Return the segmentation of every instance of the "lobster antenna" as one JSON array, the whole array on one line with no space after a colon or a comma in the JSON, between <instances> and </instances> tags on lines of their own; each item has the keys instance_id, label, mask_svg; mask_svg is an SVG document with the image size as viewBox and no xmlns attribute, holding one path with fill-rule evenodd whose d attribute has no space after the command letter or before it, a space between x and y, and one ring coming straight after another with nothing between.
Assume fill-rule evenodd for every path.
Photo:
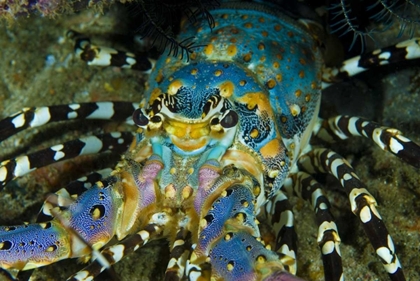
<instances>
[{"instance_id":1,"label":"lobster antenna","mask_svg":"<svg viewBox=\"0 0 420 281\"><path fill-rule=\"evenodd\" d=\"M411 0L404 0L401 4L401 1L389 1L381 0L372 5L369 9L373 8L377 6L381 6L381 11L370 18L376 21L380 21L385 19L385 23L391 24L394 22L400 23L400 31L397 37L401 37L407 30L411 39L414 35L415 27L419 25L420 21L419 17L420 7L419 3L415 3Z\"/></svg>"},{"instance_id":2,"label":"lobster antenna","mask_svg":"<svg viewBox=\"0 0 420 281\"><path fill-rule=\"evenodd\" d=\"M362 52L363 52L365 47L366 41L366 37L372 38L371 34L374 32L372 29L363 28L360 22L359 17L356 16L352 8L350 3L345 0L339 0L339 3L333 4L329 9L331 12L332 17L331 21L337 21L331 24L330 25L332 33L340 33L340 37L348 33L353 33L353 39L349 48L350 51L354 46L358 39L360 40Z\"/></svg>"},{"instance_id":3,"label":"lobster antenna","mask_svg":"<svg viewBox=\"0 0 420 281\"><path fill-rule=\"evenodd\" d=\"M366 1L354 0L337 0L337 2L331 5L328 9L330 11L332 23L330 25L332 33L339 33L340 37L348 34L353 34L353 38L349 48L350 51L354 46L356 42L360 40L362 53L365 50L366 38L370 38L375 41L372 36L375 33L380 33L385 31L395 24L400 24L400 30L398 36L399 39L407 30L410 37L413 37L416 26L420 26L420 4L411 0L370 0ZM369 27L375 23L375 28Z\"/></svg>"},{"instance_id":4,"label":"lobster antenna","mask_svg":"<svg viewBox=\"0 0 420 281\"><path fill-rule=\"evenodd\" d=\"M181 41L176 40L176 34L182 17L186 17L191 23L197 22L200 16L204 17L212 29L215 23L213 18L210 13L209 9L216 7L220 4L218 0L205 0L172 2L163 0L159 1L152 1L140 0L139 4L143 18L143 23L138 30L145 37L151 37L152 45L157 47L158 51L164 51L169 45L168 55L177 56L180 54L182 60L185 54L189 61L189 55L193 52L194 48L202 47L202 45L194 45L194 37Z\"/></svg>"}]
</instances>

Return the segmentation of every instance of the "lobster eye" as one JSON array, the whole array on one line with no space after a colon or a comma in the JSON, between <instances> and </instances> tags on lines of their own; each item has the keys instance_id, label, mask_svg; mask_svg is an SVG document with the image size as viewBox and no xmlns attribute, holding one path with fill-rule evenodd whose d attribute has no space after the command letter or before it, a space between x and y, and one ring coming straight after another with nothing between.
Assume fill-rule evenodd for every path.
<instances>
[{"instance_id":1,"label":"lobster eye","mask_svg":"<svg viewBox=\"0 0 420 281\"><path fill-rule=\"evenodd\" d=\"M138 126L146 126L148 124L149 120L143 113L141 108L137 108L133 113L133 116L132 116L134 123Z\"/></svg>"},{"instance_id":2,"label":"lobster eye","mask_svg":"<svg viewBox=\"0 0 420 281\"><path fill-rule=\"evenodd\" d=\"M238 114L234 111L230 110L223 118L220 123L224 128L229 128L233 127L237 124L239 119Z\"/></svg>"}]
</instances>

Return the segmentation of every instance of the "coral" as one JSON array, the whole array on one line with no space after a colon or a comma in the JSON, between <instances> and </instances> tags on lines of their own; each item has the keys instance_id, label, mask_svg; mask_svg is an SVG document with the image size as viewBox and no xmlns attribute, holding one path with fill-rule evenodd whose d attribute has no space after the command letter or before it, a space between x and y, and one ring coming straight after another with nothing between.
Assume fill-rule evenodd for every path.
<instances>
[{"instance_id":1,"label":"coral","mask_svg":"<svg viewBox=\"0 0 420 281\"><path fill-rule=\"evenodd\" d=\"M44 17L53 17L58 15L71 13L93 7L96 8L101 9L105 6L114 2L114 0L107 0L103 1L95 0L83 0L79 1L71 0L0 0L0 18L3 18L9 21L23 17L27 17L31 15L36 15Z\"/></svg>"}]
</instances>

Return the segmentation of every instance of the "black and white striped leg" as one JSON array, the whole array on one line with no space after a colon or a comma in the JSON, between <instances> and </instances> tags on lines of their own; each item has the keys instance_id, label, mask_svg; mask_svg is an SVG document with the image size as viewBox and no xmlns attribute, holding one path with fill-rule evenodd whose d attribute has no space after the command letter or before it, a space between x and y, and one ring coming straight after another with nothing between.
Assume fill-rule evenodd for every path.
<instances>
[{"instance_id":1,"label":"black and white striped leg","mask_svg":"<svg viewBox=\"0 0 420 281\"><path fill-rule=\"evenodd\" d=\"M137 250L148 242L160 238L164 227L169 220L165 213L157 213L152 216L151 222L140 231L135 234L131 235L117 244L108 247L102 250L101 254L106 260L108 264L106 265L97 260L93 260L90 264L80 271L67 279L73 281L89 281L93 279L110 266L120 261L124 256L128 255Z\"/></svg>"},{"instance_id":2,"label":"black and white striped leg","mask_svg":"<svg viewBox=\"0 0 420 281\"><path fill-rule=\"evenodd\" d=\"M420 147L415 143L403 135L399 130L382 126L378 124L359 117L340 116L340 115L322 121L320 129L315 136L329 142L340 139L343 140L355 136L360 136L368 138L372 140L382 149L390 152L409 164L417 168L420 168Z\"/></svg>"},{"instance_id":3,"label":"black and white striped leg","mask_svg":"<svg viewBox=\"0 0 420 281\"><path fill-rule=\"evenodd\" d=\"M343 281L344 279L341 254L339 246L341 241L336 224L330 210L331 205L324 193L322 187L313 177L306 173L302 172L298 172L289 176L285 183L285 188L294 192L299 197L310 203L316 215L316 219L318 227L318 232L317 241L321 251L324 267L324 275L326 281Z\"/></svg>"},{"instance_id":4,"label":"black and white striped leg","mask_svg":"<svg viewBox=\"0 0 420 281\"><path fill-rule=\"evenodd\" d=\"M420 58L420 38L414 38L399 43L395 45L373 51L344 61L340 67L323 69L323 78L322 76L323 83L322 88L325 89L333 83L339 82L346 78L350 77L374 67L402 61Z\"/></svg>"},{"instance_id":5,"label":"black and white striped leg","mask_svg":"<svg viewBox=\"0 0 420 281\"><path fill-rule=\"evenodd\" d=\"M156 62L146 56L138 55L128 52L120 51L112 48L92 45L90 39L72 30L67 33L68 37L75 40L75 55L90 65L99 66L113 66L123 68L127 68L144 72L149 74Z\"/></svg>"},{"instance_id":6,"label":"black and white striped leg","mask_svg":"<svg viewBox=\"0 0 420 281\"><path fill-rule=\"evenodd\" d=\"M182 279L184 275L185 268L186 262L190 254L191 248L191 232L187 230L182 226L178 231L175 237L175 240L172 246L171 251L170 258L165 275L165 281L178 281Z\"/></svg>"},{"instance_id":7,"label":"black and white striped leg","mask_svg":"<svg viewBox=\"0 0 420 281\"><path fill-rule=\"evenodd\" d=\"M121 153L125 151L131 143L133 139L133 134L128 132L115 132L91 136L74 140L60 144L35 152L31 154L17 157L17 158L6 160L0 163L0 189L2 189L7 183L16 178L24 175L36 169L61 161L77 157L83 155L95 154L107 151L111 151Z\"/></svg>"},{"instance_id":8,"label":"black and white striped leg","mask_svg":"<svg viewBox=\"0 0 420 281\"><path fill-rule=\"evenodd\" d=\"M126 121L128 123L133 124L132 119L132 114L138 106L130 102L92 102L88 103L82 103L62 105L58 105L46 107L35 107L25 108L18 112L0 121L0 142L25 129L38 127L46 124L60 121L73 120L95 119L98 120Z\"/></svg>"},{"instance_id":9,"label":"black and white striped leg","mask_svg":"<svg viewBox=\"0 0 420 281\"><path fill-rule=\"evenodd\" d=\"M265 207L265 214L271 227L276 234L275 251L281 254L281 261L287 271L295 275L297 270L297 262L296 258L297 248L297 235L294 226L294 217L291 204L286 196L282 191L278 191L274 197L268 201Z\"/></svg>"},{"instance_id":10,"label":"black and white striped leg","mask_svg":"<svg viewBox=\"0 0 420 281\"><path fill-rule=\"evenodd\" d=\"M349 198L352 212L359 218L368 237L371 243L389 275L391 280L396 281L401 281L406 280L395 250L393 241L379 213L376 208L377 203L374 197L370 194L365 185L360 180L349 163L342 157L333 151L326 149L314 149L314 150L302 156L299 160L300 169L306 171L311 174L320 173L329 173L338 179Z\"/></svg>"}]
</instances>

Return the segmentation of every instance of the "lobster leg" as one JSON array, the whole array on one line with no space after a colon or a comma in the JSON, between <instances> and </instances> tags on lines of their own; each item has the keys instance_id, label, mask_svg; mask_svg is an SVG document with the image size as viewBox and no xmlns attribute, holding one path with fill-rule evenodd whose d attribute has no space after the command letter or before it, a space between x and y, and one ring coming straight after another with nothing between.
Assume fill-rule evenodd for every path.
<instances>
[{"instance_id":1,"label":"lobster leg","mask_svg":"<svg viewBox=\"0 0 420 281\"><path fill-rule=\"evenodd\" d=\"M306 173L302 172L298 172L298 173L290 175L288 180L285 183L285 188L289 190L293 190L296 195L310 203L315 213L318 226L318 234L317 241L321 250L324 267L325 281L340 281L344 280L341 255L339 247L341 240L339 236L336 224L330 210L331 205L328 199L324 194L322 187L313 177Z\"/></svg>"},{"instance_id":2,"label":"lobster leg","mask_svg":"<svg viewBox=\"0 0 420 281\"><path fill-rule=\"evenodd\" d=\"M191 232L181 226L176 235L175 240L172 245L171 251L170 258L167 269L165 273L165 280L174 281L181 280L184 275L186 261L190 253L191 246Z\"/></svg>"},{"instance_id":3,"label":"lobster leg","mask_svg":"<svg viewBox=\"0 0 420 281\"><path fill-rule=\"evenodd\" d=\"M286 196L282 191L278 191L274 197L264 206L266 216L268 220L269 224L277 235L275 250L283 256L282 261L288 272L296 275L297 267L297 261L296 257L297 249L297 235L294 226L294 217L291 204Z\"/></svg>"},{"instance_id":4,"label":"lobster leg","mask_svg":"<svg viewBox=\"0 0 420 281\"><path fill-rule=\"evenodd\" d=\"M110 266L118 262L125 256L135 251L147 243L148 241L160 238L165 224L169 221L167 215L163 213L154 214L149 224L144 227L144 229L114 245L108 247L101 251L101 253L106 259L108 263L108 267L104 265L97 260L95 260L82 270L68 278L68 280L75 281L85 281L92 280L98 275Z\"/></svg>"},{"instance_id":5,"label":"lobster leg","mask_svg":"<svg viewBox=\"0 0 420 281\"><path fill-rule=\"evenodd\" d=\"M399 62L404 60L419 59L420 57L420 38L415 38L398 43L393 46L380 49L352 58L343 62L340 67L328 68L323 69L323 75L322 79L323 81L322 88L324 89L328 87L333 83L339 82L344 79L355 75L365 71L370 68L391 63Z\"/></svg>"},{"instance_id":6,"label":"lobster leg","mask_svg":"<svg viewBox=\"0 0 420 281\"><path fill-rule=\"evenodd\" d=\"M61 197L62 198L57 200L56 204L52 204L47 199L44 203L37 217L36 222L39 223L45 223L54 219L53 215L51 214L51 210L55 207L68 207L63 201L67 203L69 202L73 202L76 198L82 194L88 189L93 186L95 182L100 181L111 173L112 169L104 169L99 171L92 173L84 177L78 179L70 183L65 187L56 192L57 197ZM19 271L16 278L18 280L29 280L29 279L33 272L33 270L29 270L25 271Z\"/></svg>"},{"instance_id":7,"label":"lobster leg","mask_svg":"<svg viewBox=\"0 0 420 281\"><path fill-rule=\"evenodd\" d=\"M18 226L9 226L0 228L0 251L1 267L5 269L13 268L19 270L31 269L40 266L46 265L58 260L69 258L71 254L70 241L70 237L67 236L67 232L56 221L44 223Z\"/></svg>"},{"instance_id":8,"label":"lobster leg","mask_svg":"<svg viewBox=\"0 0 420 281\"><path fill-rule=\"evenodd\" d=\"M257 181L251 176L231 166L227 166L222 172L211 184L200 185L199 189L206 186L208 190L212 190L212 195L205 198L202 207L197 243L193 246L194 250L187 262L186 273L189 280L199 280L203 278L208 281L211 277L216 279L231 280L301 280L296 277L286 274L279 255L262 244L256 218L256 198L261 191ZM203 165L201 168L202 172L210 168ZM202 197L195 199L201 201ZM214 197L215 193L220 195Z\"/></svg>"},{"instance_id":9,"label":"lobster leg","mask_svg":"<svg viewBox=\"0 0 420 281\"><path fill-rule=\"evenodd\" d=\"M101 66L113 66L123 68L127 68L144 72L145 73L150 73L155 63L155 61L145 56L138 55L128 52L120 51L112 48L92 45L89 38L83 36L74 31L68 31L67 36L72 39L75 39L75 53L81 60L86 61L88 65Z\"/></svg>"},{"instance_id":10,"label":"lobster leg","mask_svg":"<svg viewBox=\"0 0 420 281\"><path fill-rule=\"evenodd\" d=\"M69 206L55 211L62 219L58 220L56 219L49 222L25 225L21 226L8 226L0 228L0 266L5 269L9 269L26 270L50 264L57 261L68 258L85 256L91 254L91 247L96 248L100 248L110 240L114 235L117 224L116 218L118 214L122 201L118 193L113 187L117 179L112 177L103 181L97 182L95 186L87 191ZM65 219L66 224L62 223Z\"/></svg>"},{"instance_id":11,"label":"lobster leg","mask_svg":"<svg viewBox=\"0 0 420 281\"><path fill-rule=\"evenodd\" d=\"M15 178L22 176L38 168L46 166L50 164L83 155L94 154L106 151L113 151L120 152L125 151L130 144L133 138L132 133L122 132L115 132L94 136L86 137L56 145L46 149L24 156L20 156L14 159L6 160L0 163L0 190L9 182Z\"/></svg>"},{"instance_id":12,"label":"lobster leg","mask_svg":"<svg viewBox=\"0 0 420 281\"><path fill-rule=\"evenodd\" d=\"M300 157L298 162L301 170L304 170L312 174L319 173L328 173L338 179L344 190L349 197L352 211L361 221L365 231L371 243L389 275L391 280L398 281L404 281L405 277L396 253L393 241L376 207L377 203L375 199L369 192L364 184L360 180L351 166L345 159L333 151L325 149L316 149Z\"/></svg>"},{"instance_id":13,"label":"lobster leg","mask_svg":"<svg viewBox=\"0 0 420 281\"><path fill-rule=\"evenodd\" d=\"M67 186L54 193L57 197L56 202L51 202L51 200L46 200L43 205L38 215L36 222L39 223L50 221L54 218L50 210L56 207L66 207L81 195L90 188L97 182L101 180L112 173L112 169L107 168L90 174L86 176L69 183Z\"/></svg>"},{"instance_id":14,"label":"lobster leg","mask_svg":"<svg viewBox=\"0 0 420 281\"><path fill-rule=\"evenodd\" d=\"M102 248L113 236L126 237L138 219L136 215L138 208L146 208L155 202L155 178L162 166L158 156L151 156L142 169L134 163L125 163L130 167L122 172L115 171L114 176L98 182L93 187L87 190L72 203L64 207L55 208L49 212L57 218L50 222L12 227L4 227L0 234L0 267L7 269L25 270L49 264L65 258L82 257L89 257L93 249ZM155 215L155 220L165 222L163 215ZM127 205L138 207L127 211ZM68 196L64 193L63 197Z\"/></svg>"},{"instance_id":15,"label":"lobster leg","mask_svg":"<svg viewBox=\"0 0 420 281\"><path fill-rule=\"evenodd\" d=\"M199 240L190 258L190 264L187 265L187 272L190 280L199 280L200 276L205 277L210 275L210 262L211 264L211 275L226 280L252 280L257 277L254 268L272 264L278 266L279 271L283 269L278 256L264 247L259 237L254 237L251 233L254 229L248 227L243 224L245 220L253 220L249 211L253 210L252 201L243 198L252 198L251 192L245 192L241 185L225 190L225 196L222 195L212 206L212 210L204 217L206 223L199 235ZM239 209L233 208L241 202L245 202L243 207ZM223 210L227 212L222 213Z\"/></svg>"},{"instance_id":16,"label":"lobster leg","mask_svg":"<svg viewBox=\"0 0 420 281\"><path fill-rule=\"evenodd\" d=\"M10 137L27 128L35 128L50 123L69 120L87 120L91 119L100 120L127 121L125 122L132 124L132 113L137 107L137 105L129 102L92 102L88 103L81 103L62 105L57 105L46 107L34 107L26 108L0 121L0 142Z\"/></svg>"},{"instance_id":17,"label":"lobster leg","mask_svg":"<svg viewBox=\"0 0 420 281\"><path fill-rule=\"evenodd\" d=\"M416 168L420 168L420 147L415 143L406 137L398 130L393 128L383 127L378 124L359 117L337 116L322 121L321 128L316 134L316 136L326 141L332 142L337 139L343 140L355 136L362 136L372 140L382 149L390 152Z\"/></svg>"},{"instance_id":18,"label":"lobster leg","mask_svg":"<svg viewBox=\"0 0 420 281\"><path fill-rule=\"evenodd\" d=\"M109 200L124 201L120 203L125 208L118 208L119 205L109 209L113 210L118 217L113 217L109 214L106 218L110 221L104 227L112 227L113 223L118 221L118 226L106 242L115 235L120 239L128 236L132 231L134 225L143 225L142 220L147 220L143 223L148 224L135 234L130 236L118 244L108 247L101 251L101 255L106 262L95 260L85 269L69 278L75 280L91 280L97 275L110 266L120 260L126 255L136 250L150 239L159 237L164 226L171 220L171 216L165 212L157 213L151 213L154 209L157 198L155 187L155 180L157 175L163 167L162 159L157 155L151 155L142 168L133 160L127 159L125 164L129 166L129 172L122 162L116 169L124 169L120 173L116 173L123 177L118 180L120 185L113 191L117 193L113 196L104 194L101 198L103 200L109 197ZM96 205L90 208L85 206L83 210L69 207L69 210L72 216L68 227L78 233L83 239L96 248L103 247L105 243L98 244L103 240L97 242L89 240L89 226L83 225L78 225L72 222L86 215L86 212L95 214L101 218L105 215L103 211L107 209ZM137 216L140 211L143 211L141 219ZM149 214L145 211L148 207ZM127 209L125 205L132 207ZM90 188L86 193L91 192Z\"/></svg>"}]
</instances>

